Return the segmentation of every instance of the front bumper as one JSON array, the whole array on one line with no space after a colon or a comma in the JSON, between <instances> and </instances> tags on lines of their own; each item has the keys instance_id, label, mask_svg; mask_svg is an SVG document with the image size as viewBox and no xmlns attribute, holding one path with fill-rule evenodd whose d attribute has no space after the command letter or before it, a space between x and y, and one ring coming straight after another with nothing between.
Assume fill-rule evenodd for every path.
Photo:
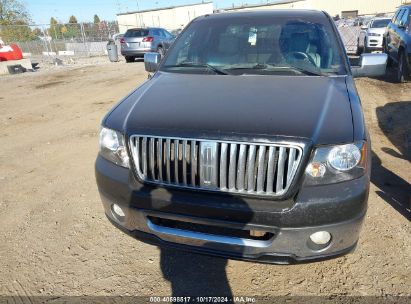
<instances>
[{"instance_id":1,"label":"front bumper","mask_svg":"<svg viewBox=\"0 0 411 304\"><path fill-rule=\"evenodd\" d=\"M144 55L145 54L149 52L153 52L157 51L150 48L144 48L142 49L121 49L121 55L126 56L139 56L143 57Z\"/></svg>"},{"instance_id":2,"label":"front bumper","mask_svg":"<svg viewBox=\"0 0 411 304\"><path fill-rule=\"evenodd\" d=\"M341 255L353 249L357 243L367 203L369 179L365 176L356 180L333 185L310 187L303 187L296 197L287 201L262 200L194 191L159 188L139 183L129 170L115 165L98 156L96 163L96 179L107 217L116 226L133 237L158 246L169 246L202 253L240 259L277 263L289 263L297 261L314 260ZM263 240L199 232L164 226L155 222L151 218L157 218L236 230L248 230L269 232L273 237ZM330 243L323 249L313 249L309 241L309 236L316 231L328 231L332 236ZM120 205L126 217L119 219L112 210L112 203Z\"/></svg>"},{"instance_id":3,"label":"front bumper","mask_svg":"<svg viewBox=\"0 0 411 304\"><path fill-rule=\"evenodd\" d=\"M380 51L383 50L383 37L381 36L369 36L368 38L367 36L366 46L368 50L376 51Z\"/></svg>"}]
</instances>

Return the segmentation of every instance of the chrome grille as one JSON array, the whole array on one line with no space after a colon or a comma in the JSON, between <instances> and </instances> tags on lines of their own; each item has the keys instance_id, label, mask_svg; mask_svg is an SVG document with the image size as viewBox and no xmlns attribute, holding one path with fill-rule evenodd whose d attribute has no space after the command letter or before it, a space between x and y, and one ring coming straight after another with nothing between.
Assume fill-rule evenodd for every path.
<instances>
[{"instance_id":1,"label":"chrome grille","mask_svg":"<svg viewBox=\"0 0 411 304\"><path fill-rule=\"evenodd\" d=\"M295 176L302 158L302 149L299 145L287 144L269 144L217 141L197 139L173 138L135 135L130 138L130 147L137 176L144 181L169 186L247 194L251 195L280 196L287 192Z\"/></svg>"}]
</instances>

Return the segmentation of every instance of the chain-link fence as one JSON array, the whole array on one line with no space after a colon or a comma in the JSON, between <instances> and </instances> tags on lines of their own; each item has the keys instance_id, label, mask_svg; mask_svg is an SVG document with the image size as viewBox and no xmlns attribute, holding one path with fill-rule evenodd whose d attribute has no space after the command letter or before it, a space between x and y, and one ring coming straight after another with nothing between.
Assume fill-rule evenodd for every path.
<instances>
[{"instance_id":1,"label":"chain-link fence","mask_svg":"<svg viewBox=\"0 0 411 304\"><path fill-rule=\"evenodd\" d=\"M338 29L345 47L348 54L355 54L357 53L358 45L358 38L362 30L360 26L341 26L343 27L338 27Z\"/></svg>"},{"instance_id":2,"label":"chain-link fence","mask_svg":"<svg viewBox=\"0 0 411 304\"><path fill-rule=\"evenodd\" d=\"M106 52L106 47L108 40L112 38L114 34L118 33L118 24L115 22L103 22L97 23L72 23L62 24L58 23L54 24L28 25L4 25L0 26L0 36L6 44L16 43L24 52L33 56L37 55L52 56L60 55L83 56L93 56L104 55Z\"/></svg>"}]
</instances>

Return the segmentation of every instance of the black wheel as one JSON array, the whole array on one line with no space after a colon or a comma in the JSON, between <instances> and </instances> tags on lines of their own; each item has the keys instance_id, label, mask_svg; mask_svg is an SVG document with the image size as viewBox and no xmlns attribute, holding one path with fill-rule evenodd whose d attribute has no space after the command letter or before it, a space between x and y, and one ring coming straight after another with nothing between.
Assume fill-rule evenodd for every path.
<instances>
[{"instance_id":1,"label":"black wheel","mask_svg":"<svg viewBox=\"0 0 411 304\"><path fill-rule=\"evenodd\" d=\"M364 52L364 47L360 47L359 44L359 39L357 42L357 48L356 55L359 56Z\"/></svg>"},{"instance_id":2,"label":"black wheel","mask_svg":"<svg viewBox=\"0 0 411 304\"><path fill-rule=\"evenodd\" d=\"M388 55L387 63L387 67L392 67L393 63L393 62L389 54L388 48L385 38L383 41L383 52Z\"/></svg>"},{"instance_id":3,"label":"black wheel","mask_svg":"<svg viewBox=\"0 0 411 304\"><path fill-rule=\"evenodd\" d=\"M370 51L367 47L367 41L365 38L364 42L363 53L369 53Z\"/></svg>"},{"instance_id":4,"label":"black wheel","mask_svg":"<svg viewBox=\"0 0 411 304\"><path fill-rule=\"evenodd\" d=\"M134 62L135 61L135 57L131 56L125 56L125 59L127 63Z\"/></svg>"},{"instance_id":5,"label":"black wheel","mask_svg":"<svg viewBox=\"0 0 411 304\"><path fill-rule=\"evenodd\" d=\"M163 58L165 54L163 47L159 46L157 49L157 53L159 53L161 58Z\"/></svg>"},{"instance_id":6,"label":"black wheel","mask_svg":"<svg viewBox=\"0 0 411 304\"><path fill-rule=\"evenodd\" d=\"M408 79L409 81L409 71L404 51L400 51L398 62L398 64L396 74L396 82L401 83L407 82Z\"/></svg>"}]
</instances>

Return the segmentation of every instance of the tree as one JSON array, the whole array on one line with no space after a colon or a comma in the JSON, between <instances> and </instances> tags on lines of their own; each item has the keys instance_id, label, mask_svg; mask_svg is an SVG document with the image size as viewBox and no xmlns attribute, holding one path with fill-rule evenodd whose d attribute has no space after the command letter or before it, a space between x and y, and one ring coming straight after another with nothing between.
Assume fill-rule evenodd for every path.
<instances>
[{"instance_id":1,"label":"tree","mask_svg":"<svg viewBox=\"0 0 411 304\"><path fill-rule=\"evenodd\" d=\"M41 29L37 27L33 29L32 33L35 37L39 38L37 37L42 37L43 35L43 33Z\"/></svg>"},{"instance_id":2,"label":"tree","mask_svg":"<svg viewBox=\"0 0 411 304\"><path fill-rule=\"evenodd\" d=\"M70 38L72 39L79 38L81 37L80 32L80 26L78 23L77 19L73 14L69 19L69 24L65 26L66 31L62 31L63 36L66 38Z\"/></svg>"},{"instance_id":3,"label":"tree","mask_svg":"<svg viewBox=\"0 0 411 304\"><path fill-rule=\"evenodd\" d=\"M0 25L9 25L13 24L17 22L22 22L26 24L30 23L31 19L29 14L24 5L18 0L0 0Z\"/></svg>"},{"instance_id":4,"label":"tree","mask_svg":"<svg viewBox=\"0 0 411 304\"><path fill-rule=\"evenodd\" d=\"M9 42L25 41L34 39L35 37L32 32L29 26L28 26L31 21L30 15L20 0L0 0L0 35L4 41Z\"/></svg>"},{"instance_id":5,"label":"tree","mask_svg":"<svg viewBox=\"0 0 411 304\"><path fill-rule=\"evenodd\" d=\"M95 14L93 20L94 18L94 24L99 24L100 23L100 19L97 14Z\"/></svg>"},{"instance_id":6,"label":"tree","mask_svg":"<svg viewBox=\"0 0 411 304\"><path fill-rule=\"evenodd\" d=\"M59 39L57 38L61 37L62 25L58 23L57 19L56 19L53 17L51 17L50 20L50 27L47 32L49 33L47 34L55 39Z\"/></svg>"},{"instance_id":7,"label":"tree","mask_svg":"<svg viewBox=\"0 0 411 304\"><path fill-rule=\"evenodd\" d=\"M59 23L58 22L54 17L51 17L50 20L50 25L55 26Z\"/></svg>"},{"instance_id":8,"label":"tree","mask_svg":"<svg viewBox=\"0 0 411 304\"><path fill-rule=\"evenodd\" d=\"M70 15L69 22L71 24L77 24L78 23L77 19L73 14L71 17Z\"/></svg>"}]
</instances>

